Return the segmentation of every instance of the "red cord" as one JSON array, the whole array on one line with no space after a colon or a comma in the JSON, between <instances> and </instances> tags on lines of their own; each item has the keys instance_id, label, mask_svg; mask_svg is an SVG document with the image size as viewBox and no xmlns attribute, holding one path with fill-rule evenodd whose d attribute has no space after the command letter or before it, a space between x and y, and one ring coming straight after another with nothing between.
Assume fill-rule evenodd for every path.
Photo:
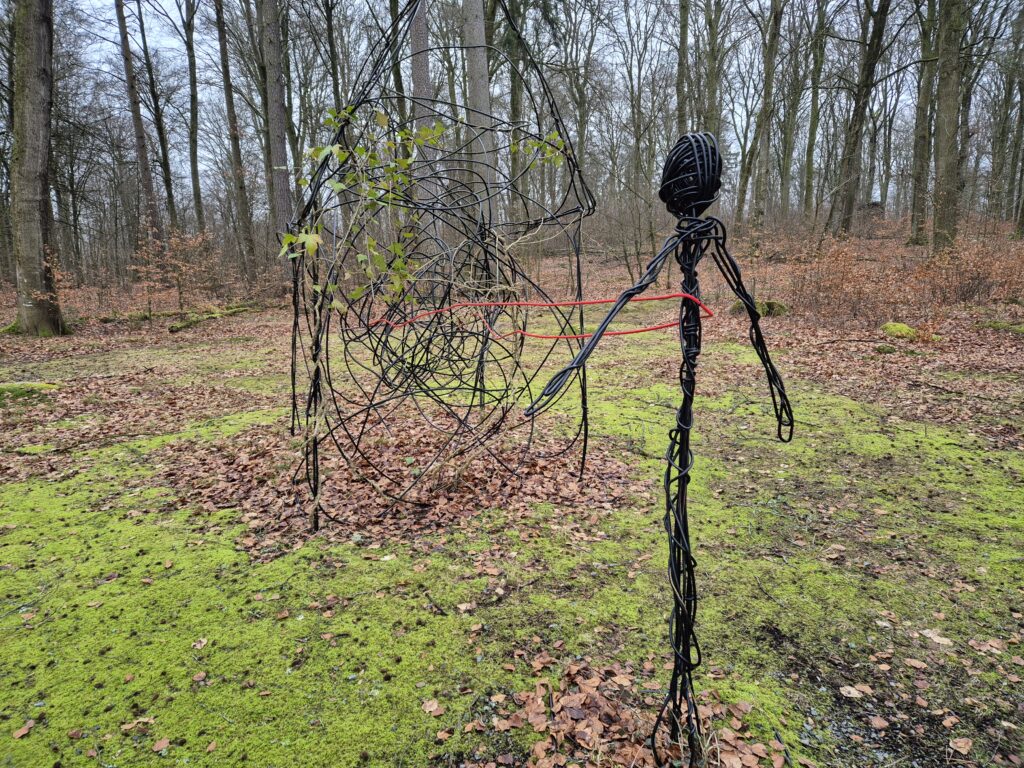
<instances>
[{"instance_id":1,"label":"red cord","mask_svg":"<svg viewBox=\"0 0 1024 768\"><path fill-rule=\"evenodd\" d=\"M606 299L554 302L533 302L519 301L497 302L462 302L424 312L402 322L394 322L382 316L370 323L370 327L385 323L392 328L401 328L437 314L464 308L503 307L527 307L550 308L573 306L587 306L614 303L618 298ZM504 339L517 335L532 338L551 340L577 340L591 337L593 333L558 335L537 334L518 329L506 334L499 334L484 320L485 325L495 338ZM706 317L712 317L713 313L699 298L687 293L679 292L656 296L642 296L632 299L637 302L673 299L688 299L693 301L706 313ZM679 321L674 321L657 325L618 331L606 331L605 335L612 336L628 335L665 329L677 326Z\"/></svg>"}]
</instances>

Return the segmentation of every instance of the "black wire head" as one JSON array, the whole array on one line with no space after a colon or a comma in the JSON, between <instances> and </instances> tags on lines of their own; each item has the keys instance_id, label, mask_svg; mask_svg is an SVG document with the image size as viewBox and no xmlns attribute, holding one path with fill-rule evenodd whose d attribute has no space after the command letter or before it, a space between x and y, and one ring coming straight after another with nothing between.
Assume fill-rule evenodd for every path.
<instances>
[{"instance_id":1,"label":"black wire head","mask_svg":"<svg viewBox=\"0 0 1024 768\"><path fill-rule=\"evenodd\" d=\"M668 154L664 167L659 195L670 213L678 218L700 216L717 198L721 183L722 164L716 140L712 133L685 133Z\"/></svg>"}]
</instances>

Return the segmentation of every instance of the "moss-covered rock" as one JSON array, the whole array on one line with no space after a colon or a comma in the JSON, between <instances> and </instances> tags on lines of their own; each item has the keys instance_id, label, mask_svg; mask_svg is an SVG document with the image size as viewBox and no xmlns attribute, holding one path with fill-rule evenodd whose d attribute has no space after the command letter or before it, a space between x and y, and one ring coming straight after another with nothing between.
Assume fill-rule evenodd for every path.
<instances>
[{"instance_id":1,"label":"moss-covered rock","mask_svg":"<svg viewBox=\"0 0 1024 768\"><path fill-rule=\"evenodd\" d=\"M882 325L881 330L885 335L891 338L910 340L912 341L917 339L918 331L914 328L906 324L899 322L888 322Z\"/></svg>"},{"instance_id":2,"label":"moss-covered rock","mask_svg":"<svg viewBox=\"0 0 1024 768\"><path fill-rule=\"evenodd\" d=\"M218 319L239 314L254 309L254 306L249 304L237 304L220 309L216 309L205 312L197 313L191 312L178 322L172 324L168 327L169 333L176 333L198 325L206 321Z\"/></svg>"},{"instance_id":3,"label":"moss-covered rock","mask_svg":"<svg viewBox=\"0 0 1024 768\"><path fill-rule=\"evenodd\" d=\"M0 383L0 406L10 401L17 400L38 398L42 396L47 392L56 388L56 385L45 382L21 381L17 382L12 382Z\"/></svg>"},{"instance_id":4,"label":"moss-covered rock","mask_svg":"<svg viewBox=\"0 0 1024 768\"><path fill-rule=\"evenodd\" d=\"M936 335L900 322L886 322L880 329L885 335L891 338L903 340L923 342L930 342L939 341L940 337Z\"/></svg>"},{"instance_id":5,"label":"moss-covered rock","mask_svg":"<svg viewBox=\"0 0 1024 768\"><path fill-rule=\"evenodd\" d=\"M1003 321L991 321L983 324L983 327L995 330L1009 331L1010 332L1024 335L1024 323L1016 324Z\"/></svg>"},{"instance_id":6,"label":"moss-covered rock","mask_svg":"<svg viewBox=\"0 0 1024 768\"><path fill-rule=\"evenodd\" d=\"M772 300L757 300L755 305L760 316L765 317L780 317L789 314L789 309L787 305L780 301ZM745 314L747 310L745 305L742 301L737 300L729 307L730 314L738 315Z\"/></svg>"}]
</instances>

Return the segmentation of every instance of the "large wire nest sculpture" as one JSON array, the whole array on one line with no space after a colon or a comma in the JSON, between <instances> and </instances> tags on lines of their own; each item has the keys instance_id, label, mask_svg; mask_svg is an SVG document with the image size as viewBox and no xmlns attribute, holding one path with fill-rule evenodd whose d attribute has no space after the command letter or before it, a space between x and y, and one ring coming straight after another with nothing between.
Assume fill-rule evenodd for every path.
<instances>
[{"instance_id":1,"label":"large wire nest sculpture","mask_svg":"<svg viewBox=\"0 0 1024 768\"><path fill-rule=\"evenodd\" d=\"M571 354L578 350L583 326L579 224L595 208L548 85L502 0L498 3L517 54L514 60L498 48L483 46L428 48L413 19L426 11L424 0L410 0L387 32L371 49L346 107L331 113L332 140L316 152L317 166L284 246L293 260L293 429L302 431L305 474L312 497L311 528L318 529L321 515L331 516L322 499L321 451L333 445L351 469L393 504L418 501L417 485L452 482L469 456L484 457L496 472L512 476L538 442L533 418L516 405L534 398L535 377L558 346ZM481 53L494 85L514 93L516 104L492 109L489 97L455 82L446 94L435 95L428 70L440 62L480 66ZM545 247L568 254L564 284L573 286L575 300L556 302L517 257L527 248ZM586 438L585 375L575 376L583 405L568 438L543 448L555 454ZM412 93L397 92L393 72L412 73ZM543 339L524 354L525 340L535 334ZM305 393L298 390L302 366L309 380Z\"/></svg>"}]
</instances>

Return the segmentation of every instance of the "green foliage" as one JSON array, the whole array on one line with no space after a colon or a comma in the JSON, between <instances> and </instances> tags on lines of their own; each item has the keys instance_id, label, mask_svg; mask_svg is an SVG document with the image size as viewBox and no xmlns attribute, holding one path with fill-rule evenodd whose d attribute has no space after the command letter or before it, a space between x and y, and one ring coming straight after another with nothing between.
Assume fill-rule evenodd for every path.
<instances>
[{"instance_id":1,"label":"green foliage","mask_svg":"<svg viewBox=\"0 0 1024 768\"><path fill-rule=\"evenodd\" d=\"M324 187L334 196L343 198L345 203L345 233L339 233L337 248L352 251L358 271L344 273L345 295L349 300L359 300L374 285L387 303L403 297L419 266L407 251L407 239L415 236L408 225L416 225L418 217L411 204L415 180L408 175L414 158L426 148L440 148L450 132L442 122L412 127L396 127L384 111L375 111L363 127L358 145L346 148L339 144L311 147L305 155L322 173L326 166L333 171L324 180ZM532 155L528 169L536 163L558 165L565 160L566 144L556 131L540 139L530 138L512 146L511 151ZM281 255L294 259L300 256L315 258L323 245L320 224L283 236ZM314 286L326 305L343 312L347 305L337 297L338 286ZM324 124L336 129L355 118L355 109L350 106L341 111L330 110ZM311 179L302 178L299 183L307 187ZM388 241L383 241L379 235L389 231ZM310 220L319 221L315 213Z\"/></svg>"}]
</instances>

